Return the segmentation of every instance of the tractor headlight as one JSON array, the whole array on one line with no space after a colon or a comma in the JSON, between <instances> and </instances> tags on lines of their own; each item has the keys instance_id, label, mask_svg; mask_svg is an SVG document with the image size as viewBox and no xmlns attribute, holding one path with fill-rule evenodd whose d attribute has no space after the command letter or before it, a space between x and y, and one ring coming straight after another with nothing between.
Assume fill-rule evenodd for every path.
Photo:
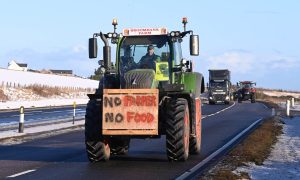
<instances>
[{"instance_id":1,"label":"tractor headlight","mask_svg":"<svg viewBox=\"0 0 300 180\"><path fill-rule=\"evenodd\" d=\"M180 35L180 31L172 31L170 34L171 37L179 37Z\"/></svg>"}]
</instances>

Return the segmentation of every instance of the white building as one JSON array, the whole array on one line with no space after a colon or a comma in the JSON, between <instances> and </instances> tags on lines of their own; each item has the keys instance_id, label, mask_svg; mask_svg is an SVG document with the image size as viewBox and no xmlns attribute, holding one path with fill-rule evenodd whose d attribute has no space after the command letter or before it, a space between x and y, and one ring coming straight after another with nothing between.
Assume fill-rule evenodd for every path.
<instances>
[{"instance_id":1,"label":"white building","mask_svg":"<svg viewBox=\"0 0 300 180\"><path fill-rule=\"evenodd\" d=\"M27 71L27 64L19 63L15 62L17 61L12 60L12 61L8 63L8 65L7 69L21 71Z\"/></svg>"}]
</instances>

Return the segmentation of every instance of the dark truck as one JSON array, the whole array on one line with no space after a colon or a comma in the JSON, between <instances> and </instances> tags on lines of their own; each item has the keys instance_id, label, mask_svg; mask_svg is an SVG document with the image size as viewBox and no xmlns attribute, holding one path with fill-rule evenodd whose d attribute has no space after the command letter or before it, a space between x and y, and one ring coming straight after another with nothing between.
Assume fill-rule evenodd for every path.
<instances>
[{"instance_id":1,"label":"dark truck","mask_svg":"<svg viewBox=\"0 0 300 180\"><path fill-rule=\"evenodd\" d=\"M241 101L251 100L251 103L255 103L256 101L255 95L256 93L256 89L254 85L256 85L256 83L252 81L239 81L241 82L237 83L238 90L237 91L235 94L235 96L239 103L243 102Z\"/></svg>"},{"instance_id":2,"label":"dark truck","mask_svg":"<svg viewBox=\"0 0 300 180\"><path fill-rule=\"evenodd\" d=\"M220 69L218 70L209 70L209 75L208 94L208 98L209 104L213 104L221 102L222 103L229 104L232 98L231 99L232 94L231 87L230 75L230 71L226 69Z\"/></svg>"}]
</instances>

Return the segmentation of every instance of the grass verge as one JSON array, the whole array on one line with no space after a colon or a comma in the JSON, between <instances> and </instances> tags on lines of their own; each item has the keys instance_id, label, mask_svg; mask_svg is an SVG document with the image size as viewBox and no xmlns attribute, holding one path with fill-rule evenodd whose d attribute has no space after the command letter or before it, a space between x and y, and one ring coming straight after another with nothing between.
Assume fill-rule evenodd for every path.
<instances>
[{"instance_id":1,"label":"grass verge","mask_svg":"<svg viewBox=\"0 0 300 180\"><path fill-rule=\"evenodd\" d=\"M247 173L241 173L237 174L232 172L240 166L248 165L246 163L252 162L258 165L262 165L264 161L269 155L272 149L273 144L277 143L277 138L282 132L282 124L279 117L271 117L264 120L262 124L256 129L244 140L226 155L218 164L203 175L198 179L251 179Z\"/></svg>"},{"instance_id":2,"label":"grass verge","mask_svg":"<svg viewBox=\"0 0 300 180\"><path fill-rule=\"evenodd\" d=\"M1 88L0 90L0 100L1 102L6 101L8 100L8 96L6 95L5 94L3 90Z\"/></svg>"},{"instance_id":3,"label":"grass verge","mask_svg":"<svg viewBox=\"0 0 300 180\"><path fill-rule=\"evenodd\" d=\"M33 93L43 97L49 97L55 95L59 95L63 93L63 92L60 88L50 87L45 88L45 87L37 85L29 85L31 86L27 86L26 89L30 89Z\"/></svg>"}]
</instances>

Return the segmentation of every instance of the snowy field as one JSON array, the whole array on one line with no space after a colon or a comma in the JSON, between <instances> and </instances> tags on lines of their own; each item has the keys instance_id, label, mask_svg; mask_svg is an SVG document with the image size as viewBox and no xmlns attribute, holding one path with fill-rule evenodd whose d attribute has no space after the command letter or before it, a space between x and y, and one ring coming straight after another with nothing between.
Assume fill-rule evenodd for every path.
<instances>
[{"instance_id":1,"label":"snowy field","mask_svg":"<svg viewBox=\"0 0 300 180\"><path fill-rule=\"evenodd\" d=\"M15 85L16 86L20 85L22 86L27 85L25 86L32 85L45 85L55 87L61 87L92 88L97 88L99 82L95 80L85 79L77 77L69 76L65 76L50 74L46 74L31 72L18 71L5 69L0 68L0 85L5 86L7 85L7 83L11 86Z\"/></svg>"}]
</instances>

